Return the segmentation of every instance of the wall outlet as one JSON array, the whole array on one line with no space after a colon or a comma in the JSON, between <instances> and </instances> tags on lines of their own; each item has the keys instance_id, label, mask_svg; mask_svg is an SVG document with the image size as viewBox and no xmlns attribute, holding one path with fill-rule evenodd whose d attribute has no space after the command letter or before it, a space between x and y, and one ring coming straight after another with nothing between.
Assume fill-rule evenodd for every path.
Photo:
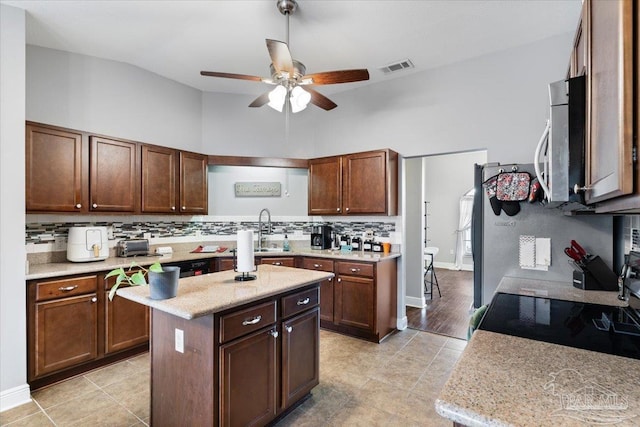
<instances>
[{"instance_id":1,"label":"wall outlet","mask_svg":"<svg viewBox=\"0 0 640 427\"><path fill-rule=\"evenodd\" d=\"M184 353L184 331L176 328L175 331L175 349L177 352Z\"/></svg>"},{"instance_id":2,"label":"wall outlet","mask_svg":"<svg viewBox=\"0 0 640 427\"><path fill-rule=\"evenodd\" d=\"M61 236L56 236L54 239L54 251L63 251L67 249L67 240L65 237Z\"/></svg>"}]
</instances>

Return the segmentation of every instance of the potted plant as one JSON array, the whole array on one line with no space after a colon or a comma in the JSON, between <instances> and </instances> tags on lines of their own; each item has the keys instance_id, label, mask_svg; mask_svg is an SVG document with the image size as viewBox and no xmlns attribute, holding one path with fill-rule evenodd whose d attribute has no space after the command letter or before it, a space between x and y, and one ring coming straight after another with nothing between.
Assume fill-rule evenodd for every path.
<instances>
[{"instance_id":1,"label":"potted plant","mask_svg":"<svg viewBox=\"0 0 640 427\"><path fill-rule=\"evenodd\" d=\"M116 277L116 281L109 293L109 300L113 299L119 286L123 283L133 286L146 285L150 285L150 299L166 299L176 297L180 268L178 267L167 266L163 267L159 262L155 262L146 269L133 261L127 270L122 267L114 269L107 274L104 278Z\"/></svg>"}]
</instances>

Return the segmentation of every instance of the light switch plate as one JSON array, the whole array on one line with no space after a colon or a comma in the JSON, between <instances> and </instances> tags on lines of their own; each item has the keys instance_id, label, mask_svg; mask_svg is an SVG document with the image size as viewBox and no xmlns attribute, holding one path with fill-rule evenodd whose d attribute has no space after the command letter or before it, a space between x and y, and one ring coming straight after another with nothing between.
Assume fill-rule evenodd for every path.
<instances>
[{"instance_id":1,"label":"light switch plate","mask_svg":"<svg viewBox=\"0 0 640 427\"><path fill-rule=\"evenodd\" d=\"M177 352L184 353L184 331L176 328L175 331L175 349Z\"/></svg>"}]
</instances>

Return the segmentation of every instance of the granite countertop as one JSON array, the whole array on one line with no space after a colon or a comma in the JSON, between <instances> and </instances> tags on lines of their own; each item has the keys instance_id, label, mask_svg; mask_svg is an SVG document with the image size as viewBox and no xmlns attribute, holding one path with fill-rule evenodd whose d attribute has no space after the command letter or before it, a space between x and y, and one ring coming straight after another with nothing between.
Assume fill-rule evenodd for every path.
<instances>
[{"instance_id":1,"label":"granite countertop","mask_svg":"<svg viewBox=\"0 0 640 427\"><path fill-rule=\"evenodd\" d=\"M618 426L637 426L640 422L640 366L639 360L481 330L476 330L457 363L434 405L441 416L467 426L538 426L543 425L566 426L582 426L586 424L614 424ZM619 306L627 303L617 300L617 292L585 291L575 288L568 283L504 277L496 292L538 296L573 301Z\"/></svg>"},{"instance_id":2,"label":"granite countertop","mask_svg":"<svg viewBox=\"0 0 640 427\"><path fill-rule=\"evenodd\" d=\"M171 263L190 260L207 259L232 256L232 252L228 250L221 253L216 252L206 253L194 253L186 251L176 252L170 255L160 256L139 256L128 258L110 257L103 261L80 263L66 262L55 262L39 264L31 264L25 280L30 280L63 276L94 273L111 270L115 268L130 266L132 261L144 266L149 265L157 261L164 263ZM374 263L389 259L400 257L400 253L394 252L388 254L369 252L344 252L328 250L315 250L303 248L285 252L281 251L255 252L255 257L282 257L301 256L325 258L340 260L368 262Z\"/></svg>"},{"instance_id":3,"label":"granite countertop","mask_svg":"<svg viewBox=\"0 0 640 427\"><path fill-rule=\"evenodd\" d=\"M179 279L178 295L174 298L163 300L153 300L149 298L150 291L148 286L135 286L117 290L117 295L185 319L191 319L215 313L247 303L295 289L333 277L333 273L262 264L257 267L256 280L248 281L234 281L235 276L239 274L232 270Z\"/></svg>"}]
</instances>

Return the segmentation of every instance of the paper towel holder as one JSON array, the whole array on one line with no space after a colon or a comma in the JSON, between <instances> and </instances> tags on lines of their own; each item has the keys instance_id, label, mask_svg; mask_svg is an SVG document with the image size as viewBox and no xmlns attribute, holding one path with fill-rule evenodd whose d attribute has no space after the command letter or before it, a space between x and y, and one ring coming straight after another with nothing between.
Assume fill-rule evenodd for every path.
<instances>
[{"instance_id":1,"label":"paper towel holder","mask_svg":"<svg viewBox=\"0 0 640 427\"><path fill-rule=\"evenodd\" d=\"M241 274L234 277L235 282L236 281L249 281L257 279L256 275L248 274L251 272L240 272ZM233 262L234 270L235 272L239 272L237 268L237 258L236 254L238 250L234 249L231 251L233 254Z\"/></svg>"}]
</instances>

